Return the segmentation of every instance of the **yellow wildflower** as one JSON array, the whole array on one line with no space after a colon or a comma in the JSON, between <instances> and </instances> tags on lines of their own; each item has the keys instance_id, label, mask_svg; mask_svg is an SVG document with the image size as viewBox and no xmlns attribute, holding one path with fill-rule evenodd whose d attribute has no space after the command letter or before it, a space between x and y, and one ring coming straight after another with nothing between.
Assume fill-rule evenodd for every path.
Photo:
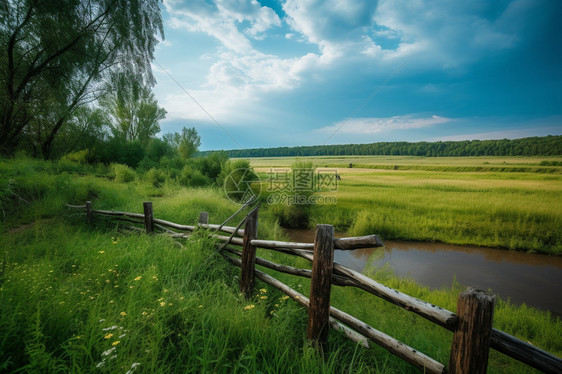
<instances>
[{"instance_id":1,"label":"yellow wildflower","mask_svg":"<svg viewBox=\"0 0 562 374\"><path fill-rule=\"evenodd\" d=\"M120 313L120 315L124 317L125 315L126 317L127 313L123 311L123 312Z\"/></svg>"},{"instance_id":2,"label":"yellow wildflower","mask_svg":"<svg viewBox=\"0 0 562 374\"><path fill-rule=\"evenodd\" d=\"M109 333L105 335L104 338L105 339L111 339L109 338L113 337L114 334L110 333Z\"/></svg>"},{"instance_id":3,"label":"yellow wildflower","mask_svg":"<svg viewBox=\"0 0 562 374\"><path fill-rule=\"evenodd\" d=\"M286 300L290 297L286 295L281 297L280 296L280 300Z\"/></svg>"},{"instance_id":4,"label":"yellow wildflower","mask_svg":"<svg viewBox=\"0 0 562 374\"><path fill-rule=\"evenodd\" d=\"M135 281L139 281L142 277L143 276L138 276L133 280Z\"/></svg>"},{"instance_id":5,"label":"yellow wildflower","mask_svg":"<svg viewBox=\"0 0 562 374\"><path fill-rule=\"evenodd\" d=\"M246 306L245 305L244 310L250 310L254 308L256 306L252 304L251 304Z\"/></svg>"},{"instance_id":6,"label":"yellow wildflower","mask_svg":"<svg viewBox=\"0 0 562 374\"><path fill-rule=\"evenodd\" d=\"M199 305L198 308L203 308L203 305Z\"/></svg>"},{"instance_id":7,"label":"yellow wildflower","mask_svg":"<svg viewBox=\"0 0 562 374\"><path fill-rule=\"evenodd\" d=\"M164 307L166 304L163 300L161 303L160 301L160 306Z\"/></svg>"},{"instance_id":8,"label":"yellow wildflower","mask_svg":"<svg viewBox=\"0 0 562 374\"><path fill-rule=\"evenodd\" d=\"M267 291L267 290L263 288L259 290L261 293L266 293Z\"/></svg>"},{"instance_id":9,"label":"yellow wildflower","mask_svg":"<svg viewBox=\"0 0 562 374\"><path fill-rule=\"evenodd\" d=\"M106 252L102 250L103 251L98 251L98 253L102 254Z\"/></svg>"},{"instance_id":10,"label":"yellow wildflower","mask_svg":"<svg viewBox=\"0 0 562 374\"><path fill-rule=\"evenodd\" d=\"M120 342L121 341L115 341L111 344L114 346L118 345Z\"/></svg>"},{"instance_id":11,"label":"yellow wildflower","mask_svg":"<svg viewBox=\"0 0 562 374\"><path fill-rule=\"evenodd\" d=\"M267 299L267 296L263 295L265 296L261 296L260 299L264 300Z\"/></svg>"}]
</instances>

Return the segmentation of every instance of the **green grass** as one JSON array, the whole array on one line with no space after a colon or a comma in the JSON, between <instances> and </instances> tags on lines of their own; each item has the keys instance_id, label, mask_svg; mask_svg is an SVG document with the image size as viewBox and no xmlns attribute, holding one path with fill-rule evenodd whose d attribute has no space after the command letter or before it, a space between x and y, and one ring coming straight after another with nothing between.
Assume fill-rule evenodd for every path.
<instances>
[{"instance_id":1,"label":"green grass","mask_svg":"<svg viewBox=\"0 0 562 374\"><path fill-rule=\"evenodd\" d=\"M341 177L337 191L321 192L337 197L337 204L316 205L311 210L310 224L327 223L334 225L339 231L348 230L351 235L379 234L383 239L416 240L496 247L525 251L533 251L558 255L562 254L562 208L562 166L548 166L548 171L543 170L545 163L558 165L560 157L514 158L500 157L439 158L372 156L360 157L321 157L301 158L312 162L320 168L326 166L337 169ZM294 158L251 159L253 166L263 173L274 167L288 167ZM353 162L353 169L347 166Z\"/></svg>"},{"instance_id":2,"label":"green grass","mask_svg":"<svg viewBox=\"0 0 562 374\"><path fill-rule=\"evenodd\" d=\"M290 300L284 300L280 292L259 282L251 299L246 301L238 291L239 269L231 266L216 252L216 243L202 230L178 247L171 238L153 235L124 235L97 217L93 227L84 225L84 216L62 206L66 202L79 204L91 199L95 208L142 212L142 201L153 200L155 216L180 223L194 224L200 211L209 211L211 222L222 222L239 207L222 197L220 190L209 188L188 190L167 182L161 189L140 181L122 183L90 175L82 170L58 170L58 165L24 161L6 162L0 163L0 172L14 181L3 190L2 201L6 214L2 220L0 243L0 372L126 372L138 363L137 372L264 372L339 373L343 372L388 373L418 372L413 367L378 347L365 350L348 341L335 331L330 334L327 352L322 359L306 342L306 311ZM443 329L362 291L348 288L333 288L332 304L446 364L452 335ZM562 322L548 313L500 301L496 307L494 323L496 327L557 355L562 355ZM460 288L454 284L450 289L430 290L383 270L369 275L385 284L453 311ZM534 371L498 353L492 353L489 370L494 373L526 373ZM259 238L280 239L282 234L278 226L265 215L260 215ZM300 267L311 266L304 260L260 249L257 255L282 263ZM308 280L269 272L306 295L310 292ZM27 201L23 203L14 193Z\"/></svg>"}]
</instances>

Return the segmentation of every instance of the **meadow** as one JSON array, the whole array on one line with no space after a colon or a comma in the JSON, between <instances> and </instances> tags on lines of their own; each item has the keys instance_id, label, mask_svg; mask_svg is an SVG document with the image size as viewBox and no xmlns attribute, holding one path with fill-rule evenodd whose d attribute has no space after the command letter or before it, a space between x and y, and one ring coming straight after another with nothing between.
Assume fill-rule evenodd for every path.
<instances>
[{"instance_id":1,"label":"meadow","mask_svg":"<svg viewBox=\"0 0 562 374\"><path fill-rule=\"evenodd\" d=\"M169 237L121 233L115 225L97 218L92 226L87 226L83 215L64 207L64 203L79 204L91 199L95 208L142 212L142 201L152 200L156 217L187 224L195 224L200 210L209 212L210 222L222 222L240 206L225 198L220 188L212 187L189 189L168 181L157 187L138 176L127 182L119 181L103 166L93 167L61 162L54 163L24 159L0 161L0 221L2 258L0 276L0 372L112 372L204 372L403 373L417 370L378 347L363 349L334 332L330 334L328 352L322 357L306 341L306 311L275 290L258 282L252 299L246 300L238 291L239 270L229 265L216 251L216 244L203 229L179 246ZM444 363L448 360L452 334L414 315L360 291L347 288L333 288L332 304ZM494 327L516 336L558 356L562 356L562 321L549 313L499 300L496 306ZM368 274L389 286L453 311L461 288L457 283L443 290L431 290L383 269ZM490 373L530 373L531 369L494 351L489 366ZM283 239L283 231L268 214L260 214L259 238ZM304 260L261 250L258 255L281 263L302 267L310 267ZM305 295L310 291L308 281L286 275L274 275Z\"/></svg>"},{"instance_id":2,"label":"meadow","mask_svg":"<svg viewBox=\"0 0 562 374\"><path fill-rule=\"evenodd\" d=\"M495 247L560 255L562 251L562 157L445 157L441 158L394 156L343 156L337 157L262 158L249 159L264 181L268 178L267 173L276 169L289 168L294 161L310 162L320 170L335 169L341 177L336 191L323 191L319 193L337 198L337 204L314 205L309 212L309 224L312 228L316 223L331 223L340 231L347 231L352 235L378 234L389 240L415 240Z\"/></svg>"}]
</instances>

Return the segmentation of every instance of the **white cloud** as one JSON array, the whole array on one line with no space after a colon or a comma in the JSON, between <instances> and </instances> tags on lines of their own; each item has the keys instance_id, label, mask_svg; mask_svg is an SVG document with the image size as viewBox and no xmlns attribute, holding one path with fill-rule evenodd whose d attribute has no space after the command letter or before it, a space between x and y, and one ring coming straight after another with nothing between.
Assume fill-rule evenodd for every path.
<instances>
[{"instance_id":1,"label":"white cloud","mask_svg":"<svg viewBox=\"0 0 562 374\"><path fill-rule=\"evenodd\" d=\"M337 133L346 134L373 134L390 131L399 130L417 129L422 128L429 127L440 124L450 122L452 119L433 115L430 117L422 117L415 115L404 115L385 118L354 118L336 123L332 126L325 127L317 131L333 134Z\"/></svg>"},{"instance_id":2,"label":"white cloud","mask_svg":"<svg viewBox=\"0 0 562 374\"><path fill-rule=\"evenodd\" d=\"M165 6L170 17L169 22L170 27L187 31L207 34L220 42L221 47L213 52L207 54L212 62L209 67L205 83L196 88L188 87L191 94L211 113L218 118L231 120L242 111L245 119L250 117L251 106L256 104L263 97L263 93L290 90L299 85L305 72L316 68L324 63L318 54L311 53L289 58L282 58L274 54L263 53L253 47L253 40L260 40L266 37L269 30L281 26L281 20L271 8L262 6L255 0L217 0L212 3L201 0L186 2L167 0ZM180 119L199 118L200 108L189 110L185 103L191 99L183 93L166 95L160 102L168 111L167 120Z\"/></svg>"}]
</instances>

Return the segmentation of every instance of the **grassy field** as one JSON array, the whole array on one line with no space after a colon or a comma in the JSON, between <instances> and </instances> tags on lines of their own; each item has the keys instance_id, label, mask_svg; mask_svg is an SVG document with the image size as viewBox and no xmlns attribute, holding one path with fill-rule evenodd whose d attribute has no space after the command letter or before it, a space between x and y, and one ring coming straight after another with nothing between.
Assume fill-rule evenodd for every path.
<instances>
[{"instance_id":1,"label":"grassy field","mask_svg":"<svg viewBox=\"0 0 562 374\"><path fill-rule=\"evenodd\" d=\"M101 372L208 372L397 373L418 372L414 368L380 348L361 349L335 332L330 333L328 353L322 359L306 342L306 311L275 290L259 282L252 300L245 300L237 291L239 270L227 264L216 252L213 240L203 231L183 242L184 248L177 247L169 237L123 234L99 219L94 227L84 225L84 217L64 207L64 203L80 204L91 199L95 208L142 212L142 201L153 200L155 217L193 225L200 211L209 211L211 222L222 222L239 207L214 188L186 189L170 183L157 188L138 179L128 184L93 175L104 174L103 168L97 170L65 164L20 160L0 162L1 187L0 246L2 252L0 274L0 372L64 373ZM451 333L384 301L349 288L334 288L332 304L446 364L451 342ZM557 355L562 355L562 322L548 313L499 301L496 306L494 326ZM454 311L460 286L454 284L450 289L430 290L383 270L369 274L389 286ZM489 368L490 373L528 373L534 371L497 353L492 353ZM264 213L259 222L259 238L282 239L282 230ZM310 267L304 260L260 250L258 255L289 265ZM309 291L309 282L291 276L274 274L280 279L306 295Z\"/></svg>"},{"instance_id":2,"label":"grassy field","mask_svg":"<svg viewBox=\"0 0 562 374\"><path fill-rule=\"evenodd\" d=\"M300 161L310 161L319 168L336 169L341 177L337 190L322 193L337 197L337 204L318 205L311 208L310 223L331 223L339 230L347 230L351 235L378 234L385 239L417 240L496 247L561 255L562 250L562 166L551 165L561 165L562 157L516 157L512 158L496 157L430 158L397 156L354 156L350 157L323 157L299 158ZM273 168L289 168L296 158L258 158L250 160L253 167L267 180L266 173Z\"/></svg>"}]
</instances>

